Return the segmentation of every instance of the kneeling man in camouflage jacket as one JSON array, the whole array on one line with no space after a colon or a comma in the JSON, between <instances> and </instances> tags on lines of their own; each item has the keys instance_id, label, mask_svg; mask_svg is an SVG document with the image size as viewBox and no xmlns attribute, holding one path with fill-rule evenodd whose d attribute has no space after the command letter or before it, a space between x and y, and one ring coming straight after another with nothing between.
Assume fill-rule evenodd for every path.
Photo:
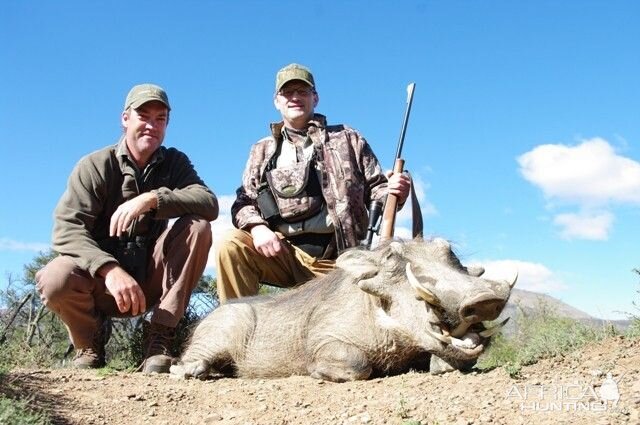
<instances>
[{"instance_id":1,"label":"kneeling man in camouflage jacket","mask_svg":"<svg viewBox=\"0 0 640 425\"><path fill-rule=\"evenodd\" d=\"M218 294L222 303L228 299L257 294L260 282L280 287L291 287L333 270L338 253L347 248L356 246L365 237L368 223L367 207L372 200L381 199L388 193L396 195L402 205L409 194L410 180L406 175L394 174L387 179L369 145L359 132L345 125L328 125L325 116L313 112L319 101L315 80L309 69L299 64L290 64L277 72L274 103L283 120L270 126L271 134L253 145L232 210L233 223L237 229L231 231L216 244L217 278Z\"/></svg>"}]
</instances>

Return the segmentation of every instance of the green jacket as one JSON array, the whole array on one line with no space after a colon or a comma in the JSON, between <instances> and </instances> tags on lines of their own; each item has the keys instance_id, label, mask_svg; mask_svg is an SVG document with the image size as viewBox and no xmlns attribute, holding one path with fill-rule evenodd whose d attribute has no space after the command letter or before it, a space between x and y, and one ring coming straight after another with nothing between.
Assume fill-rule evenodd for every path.
<instances>
[{"instance_id":1,"label":"green jacket","mask_svg":"<svg viewBox=\"0 0 640 425\"><path fill-rule=\"evenodd\" d=\"M74 258L78 266L94 276L100 267L111 262L117 262L112 249L117 243L117 238L109 236L110 219L119 205L145 192L154 192L158 198L158 208L139 217L133 229L133 236L146 236L151 245L167 227L169 219L189 214L196 215L210 221L218 217L218 203L215 196L199 177L187 156L175 148L160 147L154 154L145 170L140 171L130 157L126 145L122 137L118 144L101 149L82 158L76 165L68 180L67 188L54 210L53 249L60 253Z\"/></svg>"},{"instance_id":2,"label":"green jacket","mask_svg":"<svg viewBox=\"0 0 640 425\"><path fill-rule=\"evenodd\" d=\"M341 251L347 248L357 246L366 235L368 220L367 209L372 199L381 199L387 194L387 180L382 171L379 162L364 138L358 131L343 125L327 125L325 116L316 113L306 133L312 140L322 146L322 158L317 159L323 178L321 183L323 196L335 229L337 248ZM282 140L281 130L283 122L271 124L271 135L262 139L253 145L243 176L242 185L236 192L237 197L232 207L233 224L241 229L257 224L269 225L262 217L256 201L262 175L269 161L276 151L277 142Z\"/></svg>"}]
</instances>

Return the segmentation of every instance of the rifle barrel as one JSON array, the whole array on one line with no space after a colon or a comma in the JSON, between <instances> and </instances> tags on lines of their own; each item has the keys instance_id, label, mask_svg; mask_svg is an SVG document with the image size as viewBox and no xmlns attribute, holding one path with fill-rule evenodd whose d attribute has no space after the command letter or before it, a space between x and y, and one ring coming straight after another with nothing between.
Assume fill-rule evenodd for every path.
<instances>
[{"instance_id":1,"label":"rifle barrel","mask_svg":"<svg viewBox=\"0 0 640 425\"><path fill-rule=\"evenodd\" d=\"M412 103L415 87L415 83L410 83L407 87L407 105L406 107L402 125L397 149L395 157L396 159L401 158L401 156L404 140L408 122L411 109Z\"/></svg>"}]
</instances>

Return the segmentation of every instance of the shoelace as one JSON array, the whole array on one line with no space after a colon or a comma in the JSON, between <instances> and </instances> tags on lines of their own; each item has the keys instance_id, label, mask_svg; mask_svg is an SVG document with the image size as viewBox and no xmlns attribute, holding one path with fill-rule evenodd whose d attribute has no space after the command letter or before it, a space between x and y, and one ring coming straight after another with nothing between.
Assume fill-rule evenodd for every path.
<instances>
[{"instance_id":1,"label":"shoelace","mask_svg":"<svg viewBox=\"0 0 640 425\"><path fill-rule=\"evenodd\" d=\"M98 360L100 357L98 353L93 349L91 348L84 348L86 349L81 349L79 350L74 358L77 359L81 357L90 357L90 358Z\"/></svg>"}]
</instances>

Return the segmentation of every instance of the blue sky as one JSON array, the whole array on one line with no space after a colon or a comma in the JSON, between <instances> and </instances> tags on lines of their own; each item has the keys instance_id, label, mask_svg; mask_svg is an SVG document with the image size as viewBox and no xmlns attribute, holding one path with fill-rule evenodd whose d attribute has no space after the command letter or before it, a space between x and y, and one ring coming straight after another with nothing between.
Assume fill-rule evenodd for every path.
<instances>
[{"instance_id":1,"label":"blue sky","mask_svg":"<svg viewBox=\"0 0 640 425\"><path fill-rule=\"evenodd\" d=\"M422 203L426 234L452 240L464 262L483 263L495 277L519 271L518 287L548 293L590 314L606 318L619 318L618 311L633 311L640 279L631 269L640 266L639 245L640 237L640 25L639 1L367 1L323 2L214 1L144 2L12 1L0 5L0 144L0 175L4 183L0 222L0 288L21 275L23 265L49 246L53 209L78 158L118 140L120 133L119 118L126 93L133 84L152 81L167 89L173 108L165 144L183 149L221 201L222 214L214 224L214 238L230 226L229 211L251 144L266 134L268 123L279 118L272 101L275 71L292 61L305 64L313 70L321 98L317 111L326 114L330 122L347 124L362 131L385 167L391 169L405 104L407 83L417 83L403 154L416 180ZM395 234L406 235L409 223L403 212Z\"/></svg>"}]
</instances>

